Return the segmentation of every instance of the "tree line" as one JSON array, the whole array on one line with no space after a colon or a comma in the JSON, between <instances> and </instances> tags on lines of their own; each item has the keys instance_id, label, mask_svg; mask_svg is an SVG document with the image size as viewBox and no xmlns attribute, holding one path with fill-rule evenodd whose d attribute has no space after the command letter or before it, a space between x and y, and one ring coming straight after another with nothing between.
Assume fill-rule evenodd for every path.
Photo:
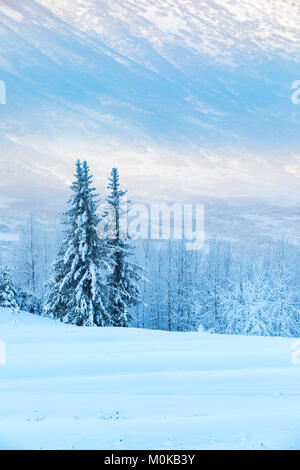
<instances>
[{"instance_id":1,"label":"tree line","mask_svg":"<svg viewBox=\"0 0 300 470\"><path fill-rule=\"evenodd\" d=\"M263 246L242 246L213 238L207 239L203 250L187 251L183 240L139 240L134 243L121 235L120 218L128 209L122 198L127 193L121 189L117 168L112 170L108 183L109 194L106 200L107 207L113 209L114 223L109 220L109 211L97 211L99 202L87 163L77 161L71 199L62 221L64 231L55 226L49 232L49 226L30 215L22 230L20 241L11 251L7 263L10 269L4 269L0 277L0 306L19 308L76 325L115 326L128 326L175 331L192 331L201 330L223 334L232 334L298 337L300 333L299 293L300 289L300 251L298 246L284 241L275 241ZM106 230L106 236L100 237L96 230L99 225ZM114 230L113 237L109 232L113 225Z\"/></svg>"}]
</instances>

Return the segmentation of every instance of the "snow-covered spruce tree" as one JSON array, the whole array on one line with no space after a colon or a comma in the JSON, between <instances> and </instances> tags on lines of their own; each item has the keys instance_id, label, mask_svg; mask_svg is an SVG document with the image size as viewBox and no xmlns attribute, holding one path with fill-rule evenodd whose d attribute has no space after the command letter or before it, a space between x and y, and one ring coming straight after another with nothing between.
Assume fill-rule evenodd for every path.
<instances>
[{"instance_id":1,"label":"snow-covered spruce tree","mask_svg":"<svg viewBox=\"0 0 300 470\"><path fill-rule=\"evenodd\" d=\"M16 299L17 294L12 282L10 273L7 268L4 268L0 275L0 307L5 307L15 309L19 308L18 307Z\"/></svg>"},{"instance_id":2,"label":"snow-covered spruce tree","mask_svg":"<svg viewBox=\"0 0 300 470\"><path fill-rule=\"evenodd\" d=\"M110 292L107 308L113 326L126 327L130 324L131 317L130 309L142 302L138 284L141 279L141 269L138 265L131 263L128 259L132 253L133 245L127 242L121 228L121 218L127 215L127 204L122 199L127 192L120 189L118 170L113 167L109 181L108 188L111 192L107 199L108 206L113 217L113 232L111 237L108 242L110 249L111 271L108 275L108 284Z\"/></svg>"},{"instance_id":3,"label":"snow-covered spruce tree","mask_svg":"<svg viewBox=\"0 0 300 470\"><path fill-rule=\"evenodd\" d=\"M89 173L89 168L86 162L77 161L76 166L75 180L71 187L73 194L69 202L69 208L64 216L63 223L66 227L64 239L60 246L54 266L54 276L48 283L49 291L45 311L47 315L67 323L75 324L79 326L105 326L111 323L108 315L105 310L107 289L105 283L103 274L106 258L106 242L97 237L96 229L100 219L96 213L97 205L95 190L92 186L92 177Z\"/></svg>"}]
</instances>

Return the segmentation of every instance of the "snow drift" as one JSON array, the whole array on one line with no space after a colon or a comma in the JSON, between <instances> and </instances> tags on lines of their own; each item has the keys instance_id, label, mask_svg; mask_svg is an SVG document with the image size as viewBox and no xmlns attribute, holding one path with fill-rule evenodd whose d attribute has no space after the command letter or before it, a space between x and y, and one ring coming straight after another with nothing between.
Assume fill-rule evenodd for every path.
<instances>
[{"instance_id":1,"label":"snow drift","mask_svg":"<svg viewBox=\"0 0 300 470\"><path fill-rule=\"evenodd\" d=\"M300 369L292 361L292 339L214 335L195 333L178 333L120 328L94 328L65 325L24 312L12 313L7 309L0 309L0 339L6 343L6 365L0 366L1 397L0 418L0 448L7 449L169 449L175 448L202 449L272 449L295 449L300 447L299 426Z\"/></svg>"}]
</instances>

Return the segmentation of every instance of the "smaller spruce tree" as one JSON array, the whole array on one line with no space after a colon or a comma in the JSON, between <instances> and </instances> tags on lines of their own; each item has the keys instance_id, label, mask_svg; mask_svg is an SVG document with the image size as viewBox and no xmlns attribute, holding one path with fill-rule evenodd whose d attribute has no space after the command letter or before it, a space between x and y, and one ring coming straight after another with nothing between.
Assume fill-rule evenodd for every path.
<instances>
[{"instance_id":1,"label":"smaller spruce tree","mask_svg":"<svg viewBox=\"0 0 300 470\"><path fill-rule=\"evenodd\" d=\"M4 307L9 308L16 309L18 308L17 301L17 296L15 288L14 288L10 273L8 269L6 268L5 267L0 276L0 307Z\"/></svg>"},{"instance_id":2,"label":"smaller spruce tree","mask_svg":"<svg viewBox=\"0 0 300 470\"><path fill-rule=\"evenodd\" d=\"M141 267L129 261L133 248L132 244L128 243L125 238L125 234L122 233L121 218L127 215L127 203L122 200L127 192L120 189L119 176L117 168L113 168L109 180L108 189L110 189L110 194L106 200L113 214L114 224L113 236L109 241L111 266L111 270L108 275L107 283L110 290L107 310L113 326L122 327L128 327L130 323L132 316L130 311L132 307L137 306L141 301L141 297L139 287L139 282L141 279Z\"/></svg>"}]
</instances>

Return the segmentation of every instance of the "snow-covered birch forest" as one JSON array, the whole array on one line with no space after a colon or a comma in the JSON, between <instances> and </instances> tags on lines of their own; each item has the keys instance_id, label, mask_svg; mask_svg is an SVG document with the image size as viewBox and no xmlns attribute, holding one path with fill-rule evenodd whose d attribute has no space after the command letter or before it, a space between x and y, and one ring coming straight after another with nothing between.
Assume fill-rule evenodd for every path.
<instances>
[{"instance_id":1,"label":"snow-covered birch forest","mask_svg":"<svg viewBox=\"0 0 300 470\"><path fill-rule=\"evenodd\" d=\"M201 330L229 334L297 337L300 333L299 295L300 287L300 274L299 269L300 251L298 246L283 240L257 245L251 245L232 243L213 236L207 237L203 250L187 251L184 240L134 240L121 238L120 215L128 210L122 200L128 189L123 190L117 169L113 169L108 180L107 194L97 195L87 163L78 161L67 209L61 220L57 219L54 224L31 213L24 219L18 240L1 257L0 306L17 308L72 324L90 326L129 326L159 330L180 331L194 331ZM111 237L109 233L108 212L99 213L98 206L104 202L114 210L116 231ZM108 232L106 237L99 237L96 230L100 223Z\"/></svg>"}]
</instances>

